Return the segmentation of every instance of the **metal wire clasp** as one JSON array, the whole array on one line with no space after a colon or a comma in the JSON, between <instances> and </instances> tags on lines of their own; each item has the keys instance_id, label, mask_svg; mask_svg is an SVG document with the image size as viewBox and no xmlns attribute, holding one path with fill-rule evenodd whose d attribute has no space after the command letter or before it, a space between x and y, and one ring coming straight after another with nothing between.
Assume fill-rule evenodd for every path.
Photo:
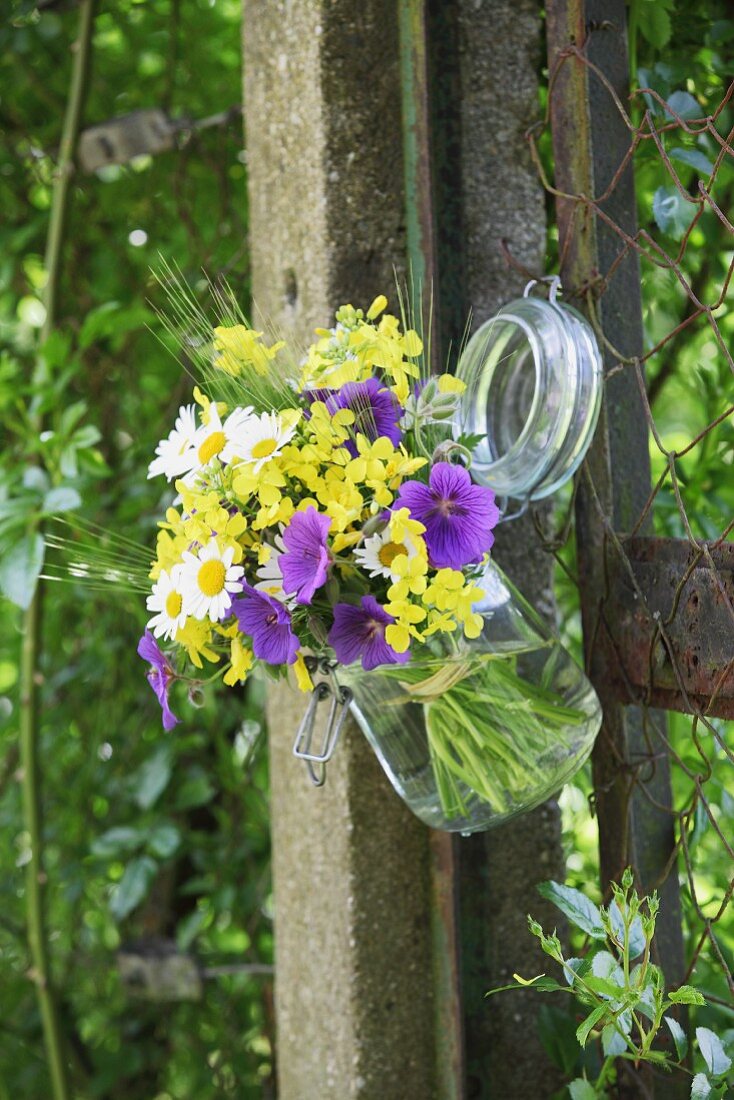
<instances>
[{"instance_id":1,"label":"metal wire clasp","mask_svg":"<svg viewBox=\"0 0 734 1100\"><path fill-rule=\"evenodd\" d=\"M326 765L333 756L353 695L350 689L338 684L335 673L336 665L326 659L309 656L303 659L310 674L319 673L329 678L316 683L304 715L298 727L293 748L293 755L305 761L309 776L314 786L323 786L326 778ZM331 697L331 703L324 729L320 751L314 751L312 747L318 706L320 702Z\"/></svg>"},{"instance_id":2,"label":"metal wire clasp","mask_svg":"<svg viewBox=\"0 0 734 1100\"><path fill-rule=\"evenodd\" d=\"M532 288L540 282L549 284L549 300L553 305L556 301L558 293L562 291L562 286L560 277L556 275L542 277L540 280L534 279L527 283L523 292L523 297L528 297Z\"/></svg>"}]
</instances>

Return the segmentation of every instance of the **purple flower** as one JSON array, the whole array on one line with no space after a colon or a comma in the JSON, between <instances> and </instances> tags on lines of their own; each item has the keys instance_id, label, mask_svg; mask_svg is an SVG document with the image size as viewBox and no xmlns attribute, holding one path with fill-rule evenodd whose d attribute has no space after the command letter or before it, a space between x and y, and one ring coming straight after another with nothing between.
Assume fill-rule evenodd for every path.
<instances>
[{"instance_id":1,"label":"purple flower","mask_svg":"<svg viewBox=\"0 0 734 1100\"><path fill-rule=\"evenodd\" d=\"M232 602L232 610L237 618L240 629L251 637L255 656L271 664L294 663L300 643L298 637L292 632L290 614L280 601L244 583L242 597Z\"/></svg>"},{"instance_id":2,"label":"purple flower","mask_svg":"<svg viewBox=\"0 0 734 1100\"><path fill-rule=\"evenodd\" d=\"M432 467L428 486L418 481L407 481L401 486L394 508L407 507L412 517L426 526L424 537L433 568L449 568L458 570L470 563L480 561L483 554L490 549L494 541L492 530L498 521L500 513L495 503L495 495L491 489L474 485L467 470L461 466L440 461Z\"/></svg>"},{"instance_id":3,"label":"purple flower","mask_svg":"<svg viewBox=\"0 0 734 1100\"><path fill-rule=\"evenodd\" d=\"M363 668L369 671L382 664L403 664L411 658L409 652L397 653L385 640L385 628L395 621L371 595L362 596L361 607L343 603L334 605L334 623L328 635L328 641L333 648L339 661L344 664L350 664L361 657Z\"/></svg>"},{"instance_id":4,"label":"purple flower","mask_svg":"<svg viewBox=\"0 0 734 1100\"><path fill-rule=\"evenodd\" d=\"M402 414L402 409L395 395L376 378L371 376L366 382L358 383L351 382L343 385L339 390L326 400L326 408L332 415L340 409L350 409L356 417L350 428L353 434L362 433L371 442L385 435L395 446L400 443L402 436L398 425ZM355 442L350 439L344 445L355 458L358 453Z\"/></svg>"},{"instance_id":5,"label":"purple flower","mask_svg":"<svg viewBox=\"0 0 734 1100\"><path fill-rule=\"evenodd\" d=\"M151 665L147 678L155 693L162 710L162 718L163 728L168 731L174 728L178 724L179 720L171 711L168 700L168 693L171 682L175 679L176 675L166 657L160 649L151 631L147 629L138 644L137 653Z\"/></svg>"},{"instance_id":6,"label":"purple flower","mask_svg":"<svg viewBox=\"0 0 734 1100\"><path fill-rule=\"evenodd\" d=\"M286 593L295 593L297 602L301 604L310 604L316 589L321 587L326 581L329 558L326 541L332 518L318 512L311 504L304 510L294 514L282 537L286 550L278 559L283 578L283 588Z\"/></svg>"}]
</instances>

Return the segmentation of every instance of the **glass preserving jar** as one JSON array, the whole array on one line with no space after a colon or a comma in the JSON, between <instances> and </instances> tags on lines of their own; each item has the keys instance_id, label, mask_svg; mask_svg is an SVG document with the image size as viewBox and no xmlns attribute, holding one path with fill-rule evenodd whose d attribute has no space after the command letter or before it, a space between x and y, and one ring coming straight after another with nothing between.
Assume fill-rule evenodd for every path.
<instances>
[{"instance_id":1,"label":"glass preserving jar","mask_svg":"<svg viewBox=\"0 0 734 1100\"><path fill-rule=\"evenodd\" d=\"M592 327L576 309L556 300L560 280L553 279L548 300L528 296L533 283L527 285L524 296L509 303L475 332L460 358L456 375L467 384L453 429L456 438L468 434L481 437L470 469L474 480L493 489L499 497L531 501L549 496L573 475L586 454L598 419L602 390L602 359Z\"/></svg>"}]
</instances>

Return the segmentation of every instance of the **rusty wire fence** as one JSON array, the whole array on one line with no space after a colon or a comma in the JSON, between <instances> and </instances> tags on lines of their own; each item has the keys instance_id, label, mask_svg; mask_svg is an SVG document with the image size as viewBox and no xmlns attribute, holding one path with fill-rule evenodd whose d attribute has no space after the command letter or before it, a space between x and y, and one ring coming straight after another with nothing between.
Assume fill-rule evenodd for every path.
<instances>
[{"instance_id":1,"label":"rusty wire fence","mask_svg":"<svg viewBox=\"0 0 734 1100\"><path fill-rule=\"evenodd\" d=\"M617 781L624 787L626 804L641 797L673 827L671 845L648 889L678 878L686 931L685 982L697 975L712 1002L731 1006L734 942L734 806L730 717L734 719L734 556L731 476L734 453L732 323L725 304L734 270L734 226L727 213L733 194L734 83L706 117L684 117L653 88L639 88L625 102L586 47L560 50L550 71L546 118L527 134L542 185L564 212L566 230L559 243L561 273L577 235L601 231L613 239L616 256L602 274L595 270L575 285L565 279L565 298L583 309L592 322L605 355L607 401L614 376L631 377L649 431L651 477L647 493L620 531L611 514L605 485L597 484L595 462L584 462L573 494L585 493L602 535L606 591L586 595L585 645L593 676L594 648L607 647L605 697L641 707L642 742L633 753L612 745ZM626 143L601 190L566 189L553 177L543 146L552 124L554 97L569 65L603 96L626 130ZM646 339L638 354L623 354L603 320L607 292L622 263L639 262ZM610 212L610 200L634 167L659 186L637 200L639 227L632 231ZM534 518L543 542L575 584L580 583L569 542L574 499L551 531L539 512ZM668 798L647 781L664 760L672 765ZM592 807L602 793L596 769ZM631 842L621 845L634 863Z\"/></svg>"}]
</instances>

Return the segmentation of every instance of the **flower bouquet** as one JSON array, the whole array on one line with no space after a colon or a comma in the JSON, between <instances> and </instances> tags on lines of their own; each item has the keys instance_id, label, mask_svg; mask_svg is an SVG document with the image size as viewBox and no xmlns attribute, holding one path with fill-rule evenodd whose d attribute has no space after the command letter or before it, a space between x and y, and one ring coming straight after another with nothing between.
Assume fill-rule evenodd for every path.
<instances>
[{"instance_id":1,"label":"flower bouquet","mask_svg":"<svg viewBox=\"0 0 734 1100\"><path fill-rule=\"evenodd\" d=\"M268 342L246 322L230 297L219 295L221 323L213 328L178 282L173 327L185 337L201 376L190 404L181 408L171 433L158 444L148 477L166 477L178 494L161 523L147 604L151 616L139 645L168 730L177 723L169 698L176 681L200 682L205 661L228 686L238 684L258 669L275 678L291 674L301 691L313 690L314 657L328 661L338 682L348 687L352 710L399 793L423 819L434 826L471 832L521 811L554 791L586 757L598 727L598 704L586 679L489 559L499 512L492 489L472 481L471 462L476 439L461 434L462 381L452 375L428 376L422 338L408 323L386 312L387 300L380 295L366 311L343 305L303 356L293 356L283 341Z\"/></svg>"}]
</instances>

